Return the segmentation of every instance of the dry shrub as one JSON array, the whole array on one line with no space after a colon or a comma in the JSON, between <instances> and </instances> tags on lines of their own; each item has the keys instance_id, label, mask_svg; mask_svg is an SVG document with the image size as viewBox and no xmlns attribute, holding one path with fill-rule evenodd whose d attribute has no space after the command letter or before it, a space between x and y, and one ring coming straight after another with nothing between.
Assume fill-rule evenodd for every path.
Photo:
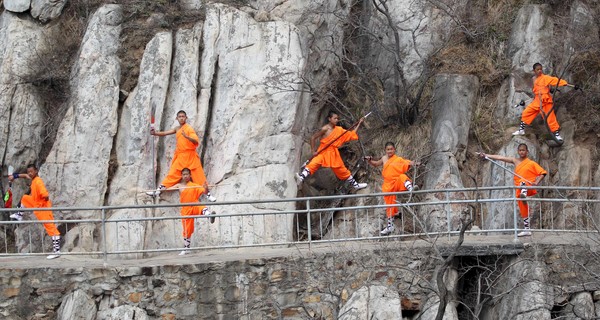
<instances>
[{"instance_id":1,"label":"dry shrub","mask_svg":"<svg viewBox=\"0 0 600 320\"><path fill-rule=\"evenodd\" d=\"M155 34L161 31L174 31L181 28L190 28L196 23L204 20L206 14L202 11L186 10L182 8L178 1L168 0L122 0L118 2L122 5L124 17L123 28L121 37L123 44L118 53L121 60L121 88L127 91L131 91L137 84L140 70L139 69L146 45L153 38Z\"/></svg>"},{"instance_id":2,"label":"dry shrub","mask_svg":"<svg viewBox=\"0 0 600 320\"><path fill-rule=\"evenodd\" d=\"M371 110L373 106L383 103L385 94L383 85L376 76L366 77L353 76L344 85L343 91L345 94L345 100L348 105L353 107L360 114L366 114Z\"/></svg>"},{"instance_id":3,"label":"dry shrub","mask_svg":"<svg viewBox=\"0 0 600 320\"><path fill-rule=\"evenodd\" d=\"M491 152L499 149L505 142L504 140L497 138L505 136L504 131L504 127L500 119L496 118L494 115L497 102L494 95L490 94L491 95L481 95L479 96L472 114L470 133L477 143L476 147L478 151Z\"/></svg>"},{"instance_id":4,"label":"dry shrub","mask_svg":"<svg viewBox=\"0 0 600 320\"><path fill-rule=\"evenodd\" d=\"M453 46L444 48L436 57L437 61L435 62L438 66L438 72L443 73L470 74L478 77L482 86L494 86L500 84L502 80L507 76L508 70L497 64L493 62L488 54L483 50L475 50L465 44L460 44Z\"/></svg>"}]
</instances>

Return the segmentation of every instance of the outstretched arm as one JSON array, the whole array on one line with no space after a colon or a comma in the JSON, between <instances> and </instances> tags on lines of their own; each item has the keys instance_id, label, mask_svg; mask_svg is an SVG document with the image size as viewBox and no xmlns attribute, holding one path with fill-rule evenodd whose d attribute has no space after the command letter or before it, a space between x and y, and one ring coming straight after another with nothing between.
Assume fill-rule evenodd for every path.
<instances>
[{"instance_id":1,"label":"outstretched arm","mask_svg":"<svg viewBox=\"0 0 600 320\"><path fill-rule=\"evenodd\" d=\"M380 166L384 163L384 159L383 158L387 156L385 156L383 157L378 160L374 160L371 156L365 156L365 160L372 166L375 167Z\"/></svg>"},{"instance_id":2,"label":"outstretched arm","mask_svg":"<svg viewBox=\"0 0 600 320\"><path fill-rule=\"evenodd\" d=\"M151 135L160 136L164 136L174 134L176 133L176 129L173 129L165 131L155 131L155 129L151 129L150 132Z\"/></svg>"},{"instance_id":3,"label":"outstretched arm","mask_svg":"<svg viewBox=\"0 0 600 320\"><path fill-rule=\"evenodd\" d=\"M16 179L21 178L26 178L31 180L31 178L28 174L24 173L13 173L12 175L8 175L8 179L10 183Z\"/></svg>"},{"instance_id":4,"label":"outstretched arm","mask_svg":"<svg viewBox=\"0 0 600 320\"><path fill-rule=\"evenodd\" d=\"M517 165L515 158L508 157L497 155L486 154L482 152L478 153L479 157L483 159L489 158L487 159L497 160L505 162L515 164L513 165Z\"/></svg>"},{"instance_id":5,"label":"outstretched arm","mask_svg":"<svg viewBox=\"0 0 600 320\"><path fill-rule=\"evenodd\" d=\"M361 117L358 122L356 126L352 131L356 132L359 128L363 121L364 121L365 117Z\"/></svg>"},{"instance_id":6,"label":"outstretched arm","mask_svg":"<svg viewBox=\"0 0 600 320\"><path fill-rule=\"evenodd\" d=\"M176 190L186 186L181 183L178 183L170 187L166 188L166 190Z\"/></svg>"}]
</instances>

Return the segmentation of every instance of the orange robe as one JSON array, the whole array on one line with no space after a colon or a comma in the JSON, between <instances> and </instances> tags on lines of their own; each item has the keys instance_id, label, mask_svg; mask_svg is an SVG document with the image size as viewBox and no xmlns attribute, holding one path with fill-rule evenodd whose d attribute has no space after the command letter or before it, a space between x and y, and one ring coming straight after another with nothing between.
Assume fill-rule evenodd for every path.
<instances>
[{"instance_id":1,"label":"orange robe","mask_svg":"<svg viewBox=\"0 0 600 320\"><path fill-rule=\"evenodd\" d=\"M53 205L50 200L45 200L50 196L41 178L38 176L31 181L31 195L23 195L21 201L22 206L26 208L49 208ZM43 225L48 235L52 237L61 235L57 228L55 223L44 223ZM55 220L51 211L33 211L38 220Z\"/></svg>"},{"instance_id":2,"label":"orange robe","mask_svg":"<svg viewBox=\"0 0 600 320\"><path fill-rule=\"evenodd\" d=\"M187 189L182 189L180 192L180 203L196 203L205 190L201 185L193 182L189 182L185 187ZM182 216L192 216L201 215L203 210L206 206L182 206L180 212ZM182 219L183 233L183 238L190 238L194 231L194 218L189 218L187 219Z\"/></svg>"},{"instance_id":3,"label":"orange robe","mask_svg":"<svg viewBox=\"0 0 600 320\"><path fill-rule=\"evenodd\" d=\"M525 159L515 167L515 173L523 177L524 179L515 175L514 180L515 186L520 186L522 181L528 186L532 186L531 182L535 181L536 178L541 175L546 175L547 171L534 161L528 158ZM529 215L528 206L526 202L522 201L518 201L518 205L520 210L521 217L526 219ZM529 197L538 193L535 189L527 189L527 196ZM518 198L521 190L517 188L516 193L516 197Z\"/></svg>"},{"instance_id":4,"label":"orange robe","mask_svg":"<svg viewBox=\"0 0 600 320\"><path fill-rule=\"evenodd\" d=\"M540 106L545 113L549 112L553 105L552 94L550 94L550 86L564 86L568 84L566 80L559 80L558 78L543 74L540 76L535 78L533 87L534 99L525 109L522 114L521 120L528 125L531 123L540 112ZM549 114L548 114L546 120L551 131L554 132L560 129L560 127L556 119L555 111Z\"/></svg>"},{"instance_id":5,"label":"orange robe","mask_svg":"<svg viewBox=\"0 0 600 320\"><path fill-rule=\"evenodd\" d=\"M358 140L358 136L355 131L349 131L337 125L328 136L321 139L319 147L317 151L319 153L314 157L312 158L305 168L312 174L321 167L327 167L331 168L338 179L345 180L351 176L351 172L346 168L344 164L338 149L340 147L346 142L356 140Z\"/></svg>"},{"instance_id":6,"label":"orange robe","mask_svg":"<svg viewBox=\"0 0 600 320\"><path fill-rule=\"evenodd\" d=\"M394 155L386 161L383 165L382 175L384 180L382 186L382 192L398 192L407 190L405 185L406 181L410 181L410 180L406 173L410 168L410 162L412 161ZM386 207L386 215L388 219L398 214L398 207ZM384 196L384 200L387 205L393 205L396 201L396 195L390 195L388 196Z\"/></svg>"},{"instance_id":7,"label":"orange robe","mask_svg":"<svg viewBox=\"0 0 600 320\"><path fill-rule=\"evenodd\" d=\"M201 185L205 184L206 178L199 156L196 151L198 145L183 137L182 131L186 133L186 135L199 141L198 137L194 130L190 125L186 123L176 132L176 146L173 159L167 176L163 180L161 184L168 188L180 182L181 180L181 171L184 167L190 169L192 181Z\"/></svg>"}]
</instances>

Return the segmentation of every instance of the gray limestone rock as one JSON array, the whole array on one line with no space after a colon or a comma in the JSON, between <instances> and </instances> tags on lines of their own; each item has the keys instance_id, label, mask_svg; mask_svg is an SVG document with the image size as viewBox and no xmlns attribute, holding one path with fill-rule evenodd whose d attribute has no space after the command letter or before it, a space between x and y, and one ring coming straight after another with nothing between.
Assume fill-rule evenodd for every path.
<instances>
[{"instance_id":1,"label":"gray limestone rock","mask_svg":"<svg viewBox=\"0 0 600 320\"><path fill-rule=\"evenodd\" d=\"M509 54L512 58L512 68L526 72L531 72L533 64L538 62L544 65L548 66L551 53L554 49L553 45L555 41L553 38L554 29L553 24L547 13L549 9L547 5L530 4L520 8L512 27L509 43ZM540 45L540 43L548 43L548 46Z\"/></svg>"},{"instance_id":2,"label":"gray limestone rock","mask_svg":"<svg viewBox=\"0 0 600 320\"><path fill-rule=\"evenodd\" d=\"M47 22L55 19L60 16L64 7L68 0L31 0L31 15L35 18L43 22Z\"/></svg>"},{"instance_id":3,"label":"gray limestone rock","mask_svg":"<svg viewBox=\"0 0 600 320\"><path fill-rule=\"evenodd\" d=\"M437 77L434 91L435 99L432 117L432 135L431 139L433 154L427 163L428 171L425 177L424 189L443 189L462 188L463 184L459 170L465 160L465 155L468 142L468 133L470 125L471 111L479 85L478 79L472 76L442 74ZM460 228L460 219L469 213L469 208L464 205L454 204L449 206L439 205L424 206L420 211L421 218L427 231L437 231L448 230L448 223L452 231ZM426 195L426 201L431 202L459 199L466 199L466 195L461 192L441 192Z\"/></svg>"},{"instance_id":4,"label":"gray limestone rock","mask_svg":"<svg viewBox=\"0 0 600 320\"><path fill-rule=\"evenodd\" d=\"M33 0L4 0L3 4L5 9L9 11L19 13L24 12L30 9L31 1Z\"/></svg>"},{"instance_id":5,"label":"gray limestone rock","mask_svg":"<svg viewBox=\"0 0 600 320\"><path fill-rule=\"evenodd\" d=\"M348 300L342 307L339 312L339 320L362 319L371 319L375 320L394 319L402 319L402 314L400 297L397 291L391 290L389 287L373 285L373 286L362 287L353 293Z\"/></svg>"},{"instance_id":6,"label":"gray limestone rock","mask_svg":"<svg viewBox=\"0 0 600 320\"><path fill-rule=\"evenodd\" d=\"M95 320L97 311L94 299L88 295L82 290L76 290L63 297L61 305L57 312L56 319L63 320L72 319L91 320Z\"/></svg>"},{"instance_id":7,"label":"gray limestone rock","mask_svg":"<svg viewBox=\"0 0 600 320\"><path fill-rule=\"evenodd\" d=\"M106 5L99 8L94 14L88 26L71 79L71 94L68 104L69 108L60 125L55 142L44 164L40 169L40 175L46 179L46 185L53 198L54 206L98 206L104 204L105 193L107 189L108 170L113 140L117 130L118 117L117 113L119 93L120 67L117 51L120 45L120 39L122 12L119 5ZM90 251L96 245L93 238L86 236L93 233L95 226L91 224L81 224L84 236L78 246ZM100 217L102 212L84 211L67 213L72 217L87 218Z\"/></svg>"}]
</instances>

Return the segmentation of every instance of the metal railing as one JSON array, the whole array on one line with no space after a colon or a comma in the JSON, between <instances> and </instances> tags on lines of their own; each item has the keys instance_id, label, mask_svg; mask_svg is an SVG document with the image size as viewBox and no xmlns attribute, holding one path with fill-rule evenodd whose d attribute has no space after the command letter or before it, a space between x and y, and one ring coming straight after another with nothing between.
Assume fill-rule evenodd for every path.
<instances>
[{"instance_id":1,"label":"metal railing","mask_svg":"<svg viewBox=\"0 0 600 320\"><path fill-rule=\"evenodd\" d=\"M374 240L382 238L379 232L386 224L385 209L395 205L401 211L395 221L397 231L388 237L397 239L456 235L462 223L470 219L476 227L466 232L493 234L509 234L515 237L522 227L517 201L529 203L532 232L597 232L600 212L600 187L545 187L537 186L539 196L523 199L516 198L514 187L497 187L425 190L410 192L361 194L266 200L199 203L217 212L215 225L209 222L210 215L195 216L195 229L190 250L197 251L220 248L275 246L329 242ZM107 260L113 257L120 259L134 259L183 250L181 219L186 218L179 215L181 204L104 206L98 207L58 207L34 210L44 211L53 210L56 221L36 221L31 209L0 209L0 257L17 256L46 255L51 249L51 241L41 224L51 222L57 224L63 239L62 255L86 255ZM8 221L8 215L22 210L26 219L22 221ZM382 202L385 195L397 195L397 204L387 205Z\"/></svg>"}]
</instances>

